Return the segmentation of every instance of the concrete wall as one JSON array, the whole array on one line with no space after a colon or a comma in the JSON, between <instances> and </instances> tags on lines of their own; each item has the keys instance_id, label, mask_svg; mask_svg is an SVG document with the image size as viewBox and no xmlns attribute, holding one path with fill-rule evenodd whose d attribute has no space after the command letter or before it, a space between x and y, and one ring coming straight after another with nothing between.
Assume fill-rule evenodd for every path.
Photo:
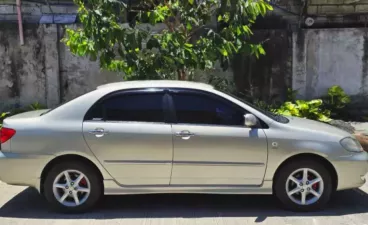
<instances>
[{"instance_id":1,"label":"concrete wall","mask_svg":"<svg viewBox=\"0 0 368 225\"><path fill-rule=\"evenodd\" d=\"M74 56L69 50L63 43L59 43L60 59L60 74L59 74L61 82L61 101L63 102L74 98L94 89L98 86L102 84L113 82L122 81L123 79L121 73L120 75L116 73L101 70L98 61L92 61L87 58ZM64 29L60 29L60 35L63 36Z\"/></svg>"},{"instance_id":2,"label":"concrete wall","mask_svg":"<svg viewBox=\"0 0 368 225\"><path fill-rule=\"evenodd\" d=\"M293 33L293 88L299 91L300 95L306 98L312 98L321 96L326 94L327 89L332 85L339 85L350 95L357 96L364 96L368 94L368 63L367 59L368 49L368 42L367 35L368 29L361 29L351 28L349 29L325 29L303 30Z\"/></svg>"},{"instance_id":3,"label":"concrete wall","mask_svg":"<svg viewBox=\"0 0 368 225\"><path fill-rule=\"evenodd\" d=\"M24 28L25 45L19 46L19 39L18 28L13 24L8 24L4 23L0 25L0 110L27 105L36 102L52 107L64 101L69 100L87 92L95 88L101 84L122 80L122 76L115 73L106 72L99 69L99 63L90 61L89 59L73 56L60 40L64 33L64 29L57 25L48 25L26 24Z\"/></svg>"},{"instance_id":4,"label":"concrete wall","mask_svg":"<svg viewBox=\"0 0 368 225\"><path fill-rule=\"evenodd\" d=\"M227 77L233 77L238 89L244 93L268 101L276 98L284 98L288 87L292 87L299 92L299 97L307 99L318 97L325 95L328 88L333 85L340 85L352 96L358 111L362 108L368 109L367 99L368 91L368 29L362 28L342 28L340 29L313 29L301 30L293 32L285 30L255 30L254 40L259 41L264 41L265 55L256 60L252 57L244 56L237 56L230 71L224 72L220 70L213 70L217 75L222 74ZM86 58L74 57L60 40L64 33L64 29L57 25L35 25L25 24L24 30L25 36L25 45L20 47L17 25L2 23L0 27L0 111L18 105L26 105L37 101L51 107L64 101L69 100L89 91L101 84L122 80L122 75L99 70L99 62L93 62Z\"/></svg>"},{"instance_id":5,"label":"concrete wall","mask_svg":"<svg viewBox=\"0 0 368 225\"><path fill-rule=\"evenodd\" d=\"M53 14L77 14L77 8L74 4L72 0L48 0L50 7L49 7L44 0L40 0L38 4L36 0L36 2L26 1L22 1L22 5L21 9L23 18L23 21L31 23L38 23L42 15ZM0 21L17 21L17 9L15 0L0 0Z\"/></svg>"},{"instance_id":6,"label":"concrete wall","mask_svg":"<svg viewBox=\"0 0 368 225\"><path fill-rule=\"evenodd\" d=\"M46 61L45 55L50 56L47 60L50 64L54 58L54 55L50 53L50 50L46 50L44 39L46 31L50 35L51 29L41 26L27 26L25 30L25 36L27 36L27 44L24 46L19 46L18 30L16 26L9 24L1 24L0 33L0 104L27 104L36 101L46 104L49 96L48 95L46 86L48 76L53 71L46 71Z\"/></svg>"},{"instance_id":7,"label":"concrete wall","mask_svg":"<svg viewBox=\"0 0 368 225\"><path fill-rule=\"evenodd\" d=\"M308 3L308 14L313 15L342 15L358 13L364 13L368 12L368 0L309 0Z\"/></svg>"}]
</instances>

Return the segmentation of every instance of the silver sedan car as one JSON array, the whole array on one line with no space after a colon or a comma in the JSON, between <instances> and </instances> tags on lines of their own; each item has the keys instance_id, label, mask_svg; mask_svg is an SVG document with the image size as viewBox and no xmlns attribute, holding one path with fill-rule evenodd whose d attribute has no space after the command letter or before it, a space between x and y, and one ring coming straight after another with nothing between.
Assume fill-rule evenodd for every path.
<instances>
[{"instance_id":1,"label":"silver sedan car","mask_svg":"<svg viewBox=\"0 0 368 225\"><path fill-rule=\"evenodd\" d=\"M327 203L334 191L355 188L365 184L364 176L368 170L368 155L354 137L347 132L326 124L305 119L279 116L257 108L237 98L219 91L209 85L191 82L173 81L136 81L107 84L51 110L35 111L19 114L5 119L0 134L1 140L0 163L0 179L9 184L35 187L55 209L67 212L82 212L94 206L103 195L171 193L252 194L274 194L284 206L292 210L307 211L319 209Z\"/></svg>"}]
</instances>

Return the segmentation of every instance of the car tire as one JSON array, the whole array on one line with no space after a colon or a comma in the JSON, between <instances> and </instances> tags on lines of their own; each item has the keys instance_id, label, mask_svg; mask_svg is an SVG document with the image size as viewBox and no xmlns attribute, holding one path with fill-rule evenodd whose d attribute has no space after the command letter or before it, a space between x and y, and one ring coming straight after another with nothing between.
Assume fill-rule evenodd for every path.
<instances>
[{"instance_id":1,"label":"car tire","mask_svg":"<svg viewBox=\"0 0 368 225\"><path fill-rule=\"evenodd\" d=\"M315 211L323 208L330 199L333 192L333 185L331 175L330 173L323 164L317 161L309 160L297 160L288 163L281 168L274 182L274 193L286 209L293 211ZM304 180L305 175L304 174L305 169L307 169L307 180ZM306 197L303 205L303 195L307 196ZM319 179L322 181L315 183ZM295 183L299 182L299 184Z\"/></svg>"},{"instance_id":2,"label":"car tire","mask_svg":"<svg viewBox=\"0 0 368 225\"><path fill-rule=\"evenodd\" d=\"M84 163L77 161L72 161L70 162L60 163L53 166L46 176L43 189L44 191L44 196L54 210L65 213L78 213L88 211L97 204L103 194L103 188L102 181L96 169ZM67 178L64 172L67 172L70 181L68 186ZM79 180L81 173L83 178ZM64 194L69 196L64 198ZM78 201L74 198L77 197ZM61 186L65 185L64 188Z\"/></svg>"}]
</instances>

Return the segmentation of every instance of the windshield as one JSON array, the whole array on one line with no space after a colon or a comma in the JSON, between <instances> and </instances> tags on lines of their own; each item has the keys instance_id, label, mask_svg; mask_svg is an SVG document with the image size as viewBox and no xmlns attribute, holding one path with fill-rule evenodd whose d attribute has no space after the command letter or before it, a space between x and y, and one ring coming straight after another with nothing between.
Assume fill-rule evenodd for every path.
<instances>
[{"instance_id":1,"label":"windshield","mask_svg":"<svg viewBox=\"0 0 368 225\"><path fill-rule=\"evenodd\" d=\"M275 121L282 123L288 123L289 121L290 120L283 116L266 110L261 108L238 97L232 94L226 92L220 91L221 92L226 94L236 99L253 108L270 118Z\"/></svg>"}]
</instances>

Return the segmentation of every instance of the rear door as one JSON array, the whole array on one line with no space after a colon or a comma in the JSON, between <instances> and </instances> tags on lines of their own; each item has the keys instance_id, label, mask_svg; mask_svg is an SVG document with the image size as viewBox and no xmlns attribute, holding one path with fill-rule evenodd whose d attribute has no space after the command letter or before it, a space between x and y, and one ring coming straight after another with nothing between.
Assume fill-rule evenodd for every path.
<instances>
[{"instance_id":1,"label":"rear door","mask_svg":"<svg viewBox=\"0 0 368 225\"><path fill-rule=\"evenodd\" d=\"M95 104L88 112L83 123L83 130L84 136L90 148L97 158L115 179L122 185L168 185L170 180L173 152L173 148L171 130L171 125L165 123L165 95L163 90L138 90L115 93L105 97Z\"/></svg>"}]
</instances>

